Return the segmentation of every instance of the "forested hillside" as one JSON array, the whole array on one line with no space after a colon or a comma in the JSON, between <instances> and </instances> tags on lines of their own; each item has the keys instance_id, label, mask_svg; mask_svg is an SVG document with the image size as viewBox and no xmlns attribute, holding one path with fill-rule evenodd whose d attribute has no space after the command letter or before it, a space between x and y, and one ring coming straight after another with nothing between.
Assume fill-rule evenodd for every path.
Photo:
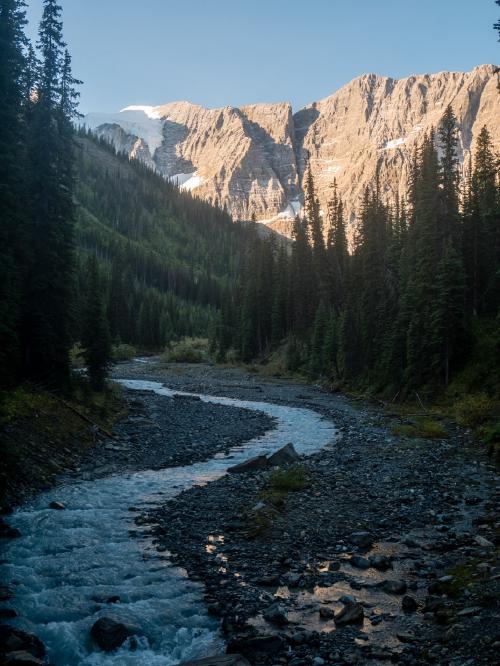
<instances>
[{"instance_id":1,"label":"forested hillside","mask_svg":"<svg viewBox=\"0 0 500 666\"><path fill-rule=\"evenodd\" d=\"M88 291L87 275L90 257L97 255L101 290L105 296L110 333L113 340L131 343L150 349L160 349L173 337L185 335L207 335L216 311L227 297L231 283L235 280L250 231L233 223L227 214L185 193L137 161L115 153L112 147L81 131L76 142L76 240L78 260L78 316L74 338L80 340Z\"/></svg>"},{"instance_id":2,"label":"forested hillside","mask_svg":"<svg viewBox=\"0 0 500 666\"><path fill-rule=\"evenodd\" d=\"M335 186L327 210L328 233L325 239L322 230L323 220L310 169L307 176L305 217L296 219L291 257L254 245L248 254L246 266L230 306L226 307L218 330L218 347L221 358L232 346L244 360L277 358L275 350L281 351L281 368L381 392L392 399L413 395L416 389L434 397L460 377L462 391L499 392L498 374L490 370L500 367L500 206L499 165L488 130L483 128L476 144L471 178L462 183L459 177L457 122L449 106L436 129L426 135L414 156L411 185L404 198L385 205L378 180L366 189L359 211L359 228L353 253L348 253L344 208Z\"/></svg>"}]
</instances>

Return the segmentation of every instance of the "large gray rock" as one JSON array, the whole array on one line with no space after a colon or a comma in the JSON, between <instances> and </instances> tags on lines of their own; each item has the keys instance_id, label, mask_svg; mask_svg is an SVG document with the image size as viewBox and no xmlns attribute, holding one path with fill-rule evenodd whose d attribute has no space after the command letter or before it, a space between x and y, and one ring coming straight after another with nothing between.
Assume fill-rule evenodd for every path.
<instances>
[{"instance_id":1,"label":"large gray rock","mask_svg":"<svg viewBox=\"0 0 500 666\"><path fill-rule=\"evenodd\" d=\"M263 455L261 455L252 458L242 463L233 466L228 468L228 473L243 473L266 469L269 465L267 457Z\"/></svg>"},{"instance_id":2,"label":"large gray rock","mask_svg":"<svg viewBox=\"0 0 500 666\"><path fill-rule=\"evenodd\" d=\"M116 618L110 617L102 617L95 622L91 629L91 635L97 645L104 651L111 651L121 646L126 640L130 636L137 632L136 629L126 625Z\"/></svg>"},{"instance_id":3,"label":"large gray rock","mask_svg":"<svg viewBox=\"0 0 500 666\"><path fill-rule=\"evenodd\" d=\"M300 457L291 443L289 443L268 457L268 462L270 466L279 466L293 463L299 461Z\"/></svg>"},{"instance_id":4,"label":"large gray rock","mask_svg":"<svg viewBox=\"0 0 500 666\"><path fill-rule=\"evenodd\" d=\"M350 624L358 624L363 622L364 618L364 610L360 603L356 602L349 602L335 615L334 620L336 625L343 626Z\"/></svg>"},{"instance_id":5,"label":"large gray rock","mask_svg":"<svg viewBox=\"0 0 500 666\"><path fill-rule=\"evenodd\" d=\"M385 580L382 585L382 589L386 592L390 594L405 594L407 590L407 586L405 582L400 580Z\"/></svg>"},{"instance_id":6,"label":"large gray rock","mask_svg":"<svg viewBox=\"0 0 500 666\"><path fill-rule=\"evenodd\" d=\"M0 658L5 657L5 655L16 652L25 652L39 659L43 659L46 652L44 644L34 635L15 628L8 625L0 625Z\"/></svg>"}]
</instances>

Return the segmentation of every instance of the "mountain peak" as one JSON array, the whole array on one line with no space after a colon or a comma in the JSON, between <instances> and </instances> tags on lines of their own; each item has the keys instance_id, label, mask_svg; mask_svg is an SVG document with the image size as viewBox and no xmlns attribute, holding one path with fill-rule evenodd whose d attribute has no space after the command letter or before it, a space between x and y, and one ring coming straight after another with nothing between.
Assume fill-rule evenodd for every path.
<instances>
[{"instance_id":1,"label":"mountain peak","mask_svg":"<svg viewBox=\"0 0 500 666\"><path fill-rule=\"evenodd\" d=\"M460 160L467 166L479 129L486 124L500 149L500 93L497 83L499 67L485 64L466 72L444 72L414 75L399 79L368 73L358 77L325 98L293 113L290 102L248 104L239 108L230 106L211 110L184 100L157 106L132 105L115 114L89 114L84 122L99 134L114 142L117 148L143 160L160 172L214 204L226 205L236 219L257 219L285 231L304 200L301 185L307 159L313 173L322 210L326 211L333 181L337 182L350 221L354 220L363 191L377 172L387 200L391 202L406 188L411 154L425 132L438 124L448 104L452 105L458 122Z\"/></svg>"}]
</instances>

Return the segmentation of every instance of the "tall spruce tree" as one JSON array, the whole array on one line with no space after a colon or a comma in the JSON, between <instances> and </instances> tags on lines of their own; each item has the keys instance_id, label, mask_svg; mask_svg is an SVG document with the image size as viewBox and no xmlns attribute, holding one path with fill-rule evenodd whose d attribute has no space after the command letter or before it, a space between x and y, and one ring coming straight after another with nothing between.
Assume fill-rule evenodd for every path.
<instances>
[{"instance_id":1,"label":"tall spruce tree","mask_svg":"<svg viewBox=\"0 0 500 666\"><path fill-rule=\"evenodd\" d=\"M18 0L0 0L0 202L0 386L8 386L20 378L21 370L21 343L19 334L23 297L23 274L25 238L25 209L23 203L26 196L25 174L26 170L25 139L26 130L23 116L24 88L23 84L26 73L26 62L24 53L25 39L23 30L25 23L25 3Z\"/></svg>"},{"instance_id":2,"label":"tall spruce tree","mask_svg":"<svg viewBox=\"0 0 500 666\"><path fill-rule=\"evenodd\" d=\"M103 391L111 359L111 345L108 322L106 317L105 302L96 258L94 254L89 262L87 273L86 288L86 298L83 327L82 340L84 355L91 387L96 391Z\"/></svg>"},{"instance_id":3,"label":"tall spruce tree","mask_svg":"<svg viewBox=\"0 0 500 666\"><path fill-rule=\"evenodd\" d=\"M30 136L29 155L30 161L29 242L31 249L30 278L28 283L24 338L26 368L29 376L44 383L62 386L67 385L69 376L69 350L71 342L71 327L74 268L73 227L73 154L71 121L75 110L75 98L69 58L65 53L65 44L62 37L61 8L55 0L46 0L40 25L38 46L41 58L40 77L32 102L30 117Z\"/></svg>"}]
</instances>

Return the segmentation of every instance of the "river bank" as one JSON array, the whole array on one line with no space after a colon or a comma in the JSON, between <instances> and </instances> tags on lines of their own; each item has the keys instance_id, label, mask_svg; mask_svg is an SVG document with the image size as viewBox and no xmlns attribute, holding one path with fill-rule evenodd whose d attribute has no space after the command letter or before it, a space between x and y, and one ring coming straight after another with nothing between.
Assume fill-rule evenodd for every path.
<instances>
[{"instance_id":1,"label":"river bank","mask_svg":"<svg viewBox=\"0 0 500 666\"><path fill-rule=\"evenodd\" d=\"M125 389L129 417L115 427L115 440L106 441L61 477L50 498L64 500L89 529L96 530L95 513L100 511L99 522L110 520L113 535L122 514L119 504L128 501L130 534L117 532L117 577L108 581L97 597L120 598L121 611L131 603L130 575L139 597L146 574L137 572L137 552L153 563L158 594L164 599L188 584L196 586L182 607L186 616L169 622L182 631L182 621L208 636L219 623L229 649L244 653L253 664L372 664L388 660L411 664L491 664L499 649L498 478L488 459L468 436L448 423L449 437L441 440L404 439L390 432L396 417L367 404L351 405L347 399L304 384L262 379L238 369L209 366L164 366L154 360L119 364L113 376L131 382L161 382L172 390L164 397L149 390ZM298 489L283 493L278 502L270 501L271 470L211 478L201 461L210 459L221 469L229 449L278 428L271 405L315 413L334 425L341 436L300 462L304 482ZM212 395L271 406L269 413L198 400L181 392ZM49 496L43 496L20 517L32 526L31 509L48 522L57 519L47 508ZM143 623L151 634L162 636L157 614L155 603L143 610ZM176 664L173 651L169 661L145 652L119 664ZM182 486L177 475L199 464L202 484ZM53 547L71 581L73 562L64 543ZM356 622L343 625L332 616L349 607ZM141 502L135 507L127 485L139 481ZM107 606L92 601L86 611L89 615L107 613ZM109 577L109 564L94 553L99 568ZM197 654L195 633L188 649L174 654ZM61 661L57 663L118 663L102 656L102 661ZM82 481L86 483L85 500L76 495ZM163 568L171 561L183 569ZM3 608L16 604L5 598ZM133 558L121 562L130 549ZM295 445L293 428L287 432ZM70 510L65 520L74 523ZM165 582L174 571L174 581Z\"/></svg>"},{"instance_id":2,"label":"river bank","mask_svg":"<svg viewBox=\"0 0 500 666\"><path fill-rule=\"evenodd\" d=\"M234 370L178 368L178 375L167 381L179 389L237 396L259 393L262 399L313 409L333 420L342 435L340 442L304 461L308 477L307 488L288 494L279 510L263 508L270 472L254 472L239 476L229 475L204 487L192 489L140 519L151 523L152 534L160 548L167 548L192 579L204 581L210 612L220 618L231 649L242 651L255 663L273 663L280 660L295 664L400 662L405 663L492 664L500 646L499 622L499 512L498 475L486 455L468 435L448 422L448 438L427 440L393 436L391 426L400 419L368 404L352 407L344 397L325 393L315 387L266 380ZM339 629L331 616L343 608L339 599L348 595L363 606L364 623ZM252 637L279 635L282 642L266 641L260 654ZM137 369L138 375L161 376L161 367L153 370Z\"/></svg>"}]
</instances>

